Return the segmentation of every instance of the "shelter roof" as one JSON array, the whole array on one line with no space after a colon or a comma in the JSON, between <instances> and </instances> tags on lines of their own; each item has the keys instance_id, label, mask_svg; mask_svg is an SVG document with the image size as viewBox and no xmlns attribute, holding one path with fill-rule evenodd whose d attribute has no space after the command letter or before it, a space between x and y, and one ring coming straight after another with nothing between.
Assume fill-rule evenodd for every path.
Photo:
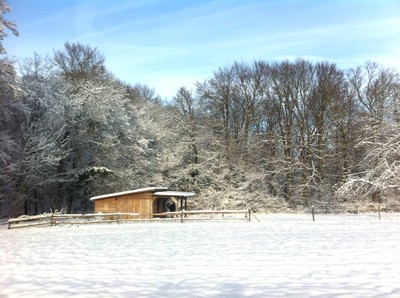
<instances>
[{"instance_id":1,"label":"shelter roof","mask_svg":"<svg viewBox=\"0 0 400 298\"><path fill-rule=\"evenodd\" d=\"M113 197L121 196L126 195L138 193L149 192L157 192L164 191L168 190L168 187L150 187L146 188L143 188L139 189L113 193L101 195L90 198L91 201Z\"/></svg>"},{"instance_id":2,"label":"shelter roof","mask_svg":"<svg viewBox=\"0 0 400 298\"><path fill-rule=\"evenodd\" d=\"M191 197L195 196L195 193L191 192L172 191L158 191L153 194L153 195L157 196L172 197Z\"/></svg>"}]
</instances>

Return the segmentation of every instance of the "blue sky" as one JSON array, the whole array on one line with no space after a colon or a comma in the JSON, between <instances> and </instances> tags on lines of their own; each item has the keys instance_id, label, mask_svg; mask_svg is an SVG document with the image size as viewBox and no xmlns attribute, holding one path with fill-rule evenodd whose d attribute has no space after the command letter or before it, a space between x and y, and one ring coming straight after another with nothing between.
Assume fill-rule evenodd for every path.
<instances>
[{"instance_id":1,"label":"blue sky","mask_svg":"<svg viewBox=\"0 0 400 298\"><path fill-rule=\"evenodd\" d=\"M255 60L278 61L300 57L315 61L326 61L333 62L344 68L359 66L370 59L386 66L400 69L400 0L249 0L245 1L225 0L211 1L205 0L187 1L140 0L7 0L13 11L5 17L17 23L20 37L9 36L3 41L10 57L18 58L30 57L34 52L51 55L54 49L62 49L66 41L83 43L97 48L105 56L108 69L118 78L132 84L139 82L153 88L164 98L171 98L180 86L193 87L193 83L210 77L220 67L231 65L234 61L250 63Z\"/></svg>"}]
</instances>

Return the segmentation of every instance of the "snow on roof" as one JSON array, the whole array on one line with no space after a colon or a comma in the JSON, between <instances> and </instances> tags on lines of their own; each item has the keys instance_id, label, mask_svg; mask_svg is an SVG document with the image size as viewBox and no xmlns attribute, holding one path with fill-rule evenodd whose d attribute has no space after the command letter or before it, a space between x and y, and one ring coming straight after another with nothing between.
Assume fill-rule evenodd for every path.
<instances>
[{"instance_id":1,"label":"snow on roof","mask_svg":"<svg viewBox=\"0 0 400 298\"><path fill-rule=\"evenodd\" d=\"M138 193L147 192L156 192L168 190L168 187L147 187L149 188L144 188L140 189L132 190L121 192L106 194L97 196L90 198L91 201L112 197L120 196Z\"/></svg>"},{"instance_id":2,"label":"snow on roof","mask_svg":"<svg viewBox=\"0 0 400 298\"><path fill-rule=\"evenodd\" d=\"M195 196L195 193L191 192L187 192L173 191L159 191L157 192L156 192L152 195L158 196L175 197L191 197Z\"/></svg>"}]
</instances>

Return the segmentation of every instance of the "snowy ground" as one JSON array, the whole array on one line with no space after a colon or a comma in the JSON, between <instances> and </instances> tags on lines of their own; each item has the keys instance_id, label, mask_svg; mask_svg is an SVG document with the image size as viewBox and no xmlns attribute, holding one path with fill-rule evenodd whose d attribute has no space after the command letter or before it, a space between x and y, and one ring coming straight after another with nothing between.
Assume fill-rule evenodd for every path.
<instances>
[{"instance_id":1,"label":"snowy ground","mask_svg":"<svg viewBox=\"0 0 400 298\"><path fill-rule=\"evenodd\" d=\"M147 223L96 225L65 227L47 227L7 230L5 225L0 226L0 297L59 297L70 296L93 297L211 297L309 297L313 296L334 297L368 297L373 296L400 297L400 214L383 214L381 221L375 215L318 215L313 223L310 215L267 215L262 217L262 222L207 222L173 223Z\"/></svg>"}]
</instances>

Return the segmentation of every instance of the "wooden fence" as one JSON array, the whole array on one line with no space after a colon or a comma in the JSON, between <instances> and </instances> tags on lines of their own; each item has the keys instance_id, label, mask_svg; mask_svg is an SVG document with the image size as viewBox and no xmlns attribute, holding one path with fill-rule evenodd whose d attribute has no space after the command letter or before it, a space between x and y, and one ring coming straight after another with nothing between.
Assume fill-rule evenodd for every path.
<instances>
[{"instance_id":1,"label":"wooden fence","mask_svg":"<svg viewBox=\"0 0 400 298\"><path fill-rule=\"evenodd\" d=\"M42 226L73 225L87 224L106 223L140 222L145 221L177 221L183 223L184 221L203 220L244 220L251 221L252 216L257 219L250 209L246 210L197 210L189 211L183 210L175 212L170 212L150 214L132 213L108 213L86 214L51 214L53 213L31 216L23 216L11 219L8 220L8 229L16 228Z\"/></svg>"},{"instance_id":2,"label":"wooden fence","mask_svg":"<svg viewBox=\"0 0 400 298\"><path fill-rule=\"evenodd\" d=\"M356 214L361 213L377 213L379 219L381 219L381 211L386 211L388 210L379 203L369 203L367 206L360 210L358 205L350 206L352 205L329 204L312 205L311 210L312 220L315 221L315 214L333 214L352 213Z\"/></svg>"}]
</instances>

